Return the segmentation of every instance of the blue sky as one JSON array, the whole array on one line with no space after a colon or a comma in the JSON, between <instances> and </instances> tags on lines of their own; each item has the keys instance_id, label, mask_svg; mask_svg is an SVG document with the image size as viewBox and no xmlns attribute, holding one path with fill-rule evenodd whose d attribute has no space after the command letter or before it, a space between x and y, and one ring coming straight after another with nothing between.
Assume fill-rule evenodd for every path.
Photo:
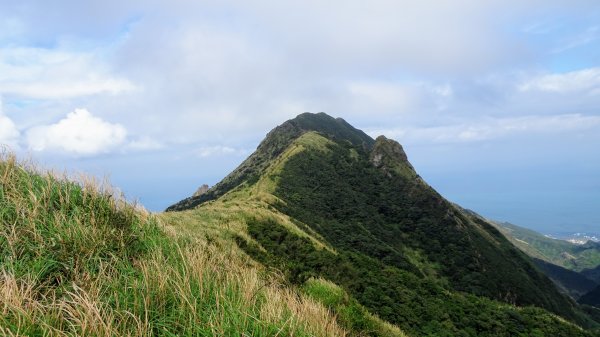
<instances>
[{"instance_id":1,"label":"blue sky","mask_svg":"<svg viewBox=\"0 0 600 337\"><path fill-rule=\"evenodd\" d=\"M544 231L600 231L600 4L596 1L474 1L386 1L156 1L10 1L0 0L0 142L24 157L30 157L46 167L107 177L131 199L136 199L152 210L159 210L188 195L203 183L215 184L250 154L271 128L300 113L323 111L344 119L373 136L384 134L401 142L418 172L447 198L484 215Z\"/></svg>"}]
</instances>

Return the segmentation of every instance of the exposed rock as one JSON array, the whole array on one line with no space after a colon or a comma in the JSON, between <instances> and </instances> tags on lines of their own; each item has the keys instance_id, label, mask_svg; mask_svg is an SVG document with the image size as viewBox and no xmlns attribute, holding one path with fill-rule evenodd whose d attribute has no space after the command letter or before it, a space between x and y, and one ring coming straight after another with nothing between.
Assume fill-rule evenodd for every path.
<instances>
[{"instance_id":1,"label":"exposed rock","mask_svg":"<svg viewBox=\"0 0 600 337\"><path fill-rule=\"evenodd\" d=\"M197 197L202 195L206 193L209 189L209 186L207 184L203 184L203 185L199 187L195 193L194 192L193 197Z\"/></svg>"},{"instance_id":2,"label":"exposed rock","mask_svg":"<svg viewBox=\"0 0 600 337\"><path fill-rule=\"evenodd\" d=\"M402 147L399 143L384 136L379 136L376 140L370 155L370 162L376 167L382 169L389 177L392 171L396 173L406 177L416 177L417 175L413 167L410 163Z\"/></svg>"}]
</instances>

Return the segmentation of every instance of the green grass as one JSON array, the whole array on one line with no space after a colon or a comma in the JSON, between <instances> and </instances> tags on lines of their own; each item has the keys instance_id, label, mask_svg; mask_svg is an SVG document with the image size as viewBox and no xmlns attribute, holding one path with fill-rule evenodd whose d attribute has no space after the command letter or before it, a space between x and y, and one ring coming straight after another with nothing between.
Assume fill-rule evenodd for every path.
<instances>
[{"instance_id":1,"label":"green grass","mask_svg":"<svg viewBox=\"0 0 600 337\"><path fill-rule=\"evenodd\" d=\"M13 336L261 336L278 335L311 336L346 335L325 307L285 285L277 273L268 272L249 259L234 244L224 245L222 241L211 239L210 232L199 235L176 234L167 216L159 219L140 208L127 203L107 186L84 180L77 182L39 171L31 166L18 163L12 155L4 155L0 163L0 335ZM214 213L213 219L224 220Z\"/></svg>"}]
</instances>

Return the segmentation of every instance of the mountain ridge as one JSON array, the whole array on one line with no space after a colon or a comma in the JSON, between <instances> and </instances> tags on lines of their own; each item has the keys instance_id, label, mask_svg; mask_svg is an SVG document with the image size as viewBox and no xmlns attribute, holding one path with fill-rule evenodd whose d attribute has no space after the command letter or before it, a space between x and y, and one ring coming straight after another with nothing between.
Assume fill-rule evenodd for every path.
<instances>
[{"instance_id":1,"label":"mountain ridge","mask_svg":"<svg viewBox=\"0 0 600 337\"><path fill-rule=\"evenodd\" d=\"M260 196L272 208L292 219L296 229L281 227L276 220L246 220L250 237L238 238L237 242L248 254L262 263L284 271L292 281L301 283L312 276L324 278L339 284L363 305L388 321L399 324L409 332L444 331L433 318L431 323L423 324L422 318L410 318L410 310L397 300L402 299L424 310L445 291L457 292L457 297L446 298L447 303L467 308L468 301L458 293L477 295L476 302L489 303L479 297L515 305L536 305L583 324L594 324L579 314L575 303L558 292L551 281L545 276L492 225L485 220L464 212L447 201L420 178L408 160L400 144L384 137L374 140L341 120L322 114L301 114L296 119L288 121L271 131L250 157L213 189L210 198L182 201L168 210L192 209L213 199L240 205L240 196ZM471 328L475 321L462 322L449 311L444 311L452 317L448 322L455 333ZM416 288L411 290L397 283L398 290L391 291L382 284L394 284L401 279L413 283ZM307 246L313 238L339 255L313 249ZM386 282L371 284L361 273L369 273ZM429 286L436 295L416 295ZM296 233L308 233L306 241ZM284 247L296 247L297 252L293 253ZM342 274L353 274L355 279L348 279ZM381 274L381 270L389 270L392 274ZM411 302L420 297L423 303ZM484 313L494 315L492 310Z\"/></svg>"}]
</instances>

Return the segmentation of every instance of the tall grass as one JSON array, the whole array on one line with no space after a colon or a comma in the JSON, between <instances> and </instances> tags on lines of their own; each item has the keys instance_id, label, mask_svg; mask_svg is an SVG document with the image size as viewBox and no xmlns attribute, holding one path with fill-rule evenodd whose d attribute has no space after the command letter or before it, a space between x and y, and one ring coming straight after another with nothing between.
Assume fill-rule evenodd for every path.
<instances>
[{"instance_id":1,"label":"tall grass","mask_svg":"<svg viewBox=\"0 0 600 337\"><path fill-rule=\"evenodd\" d=\"M241 238L246 242L251 242L258 249L265 249L248 232L248 222L253 221L270 222L283 226L293 233L309 240L317 250L326 250L332 254L337 254L332 248L319 241L320 237L305 226L273 208L268 202L274 200L269 198L268 191L254 187L243 188L232 191L218 199L205 204L195 209L186 211L161 213L160 216L174 233L185 238L193 237L202 242L211 242L222 251L229 252L228 260L244 261L258 270L264 267L248 257L237 245L236 241ZM316 307L324 306L335 315L337 324L348 331L354 336L396 336L403 337L408 336L396 326L384 321L371 313L341 288L328 280L311 278L299 287L301 296L296 298L307 298L311 301L317 301ZM324 319L311 319L312 324L318 326L326 326L332 322ZM299 316L309 317L313 314L300 311ZM289 285L287 289L293 286Z\"/></svg>"},{"instance_id":2,"label":"tall grass","mask_svg":"<svg viewBox=\"0 0 600 337\"><path fill-rule=\"evenodd\" d=\"M284 285L281 277L260 268L241 253L237 247L198 236L176 235L158 219L141 208L128 203L107 185L83 178L77 182L38 170L33 165L20 163L10 154L2 154L0 160L0 335L13 336L249 336L344 336L347 332L338 326L332 313L318 302Z\"/></svg>"}]
</instances>

